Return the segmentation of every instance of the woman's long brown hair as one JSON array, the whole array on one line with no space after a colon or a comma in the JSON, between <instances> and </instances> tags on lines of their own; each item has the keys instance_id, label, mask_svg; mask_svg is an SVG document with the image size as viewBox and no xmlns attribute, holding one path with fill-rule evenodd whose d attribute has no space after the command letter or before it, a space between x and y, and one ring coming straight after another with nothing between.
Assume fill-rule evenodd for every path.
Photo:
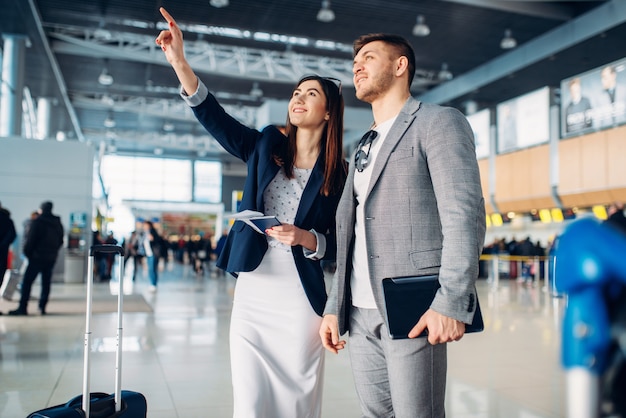
<instances>
[{"instance_id":1,"label":"woman's long brown hair","mask_svg":"<svg viewBox=\"0 0 626 418\"><path fill-rule=\"evenodd\" d=\"M326 196L342 193L344 183L347 176L347 165L343 153L343 124L344 102L338 85L333 81L317 75L305 76L296 84L296 88L306 81L311 80L318 81L326 97L326 108L330 116L322 133L321 149L324 154L324 181L320 193ZM284 132L288 139L288 144L285 154L281 156L276 155L275 159L281 162L288 178L293 178L293 171L296 154L296 135L297 127L291 124L288 116Z\"/></svg>"}]
</instances>

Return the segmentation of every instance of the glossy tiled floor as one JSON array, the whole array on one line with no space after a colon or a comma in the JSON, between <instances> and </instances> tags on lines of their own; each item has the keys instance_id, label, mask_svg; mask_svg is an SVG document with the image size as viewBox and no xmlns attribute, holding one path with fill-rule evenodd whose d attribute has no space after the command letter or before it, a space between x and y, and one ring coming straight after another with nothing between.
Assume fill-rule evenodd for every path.
<instances>
[{"instance_id":1,"label":"glossy tiled floor","mask_svg":"<svg viewBox=\"0 0 626 418\"><path fill-rule=\"evenodd\" d=\"M196 277L189 267L169 264L161 274L158 291L150 294L146 278L140 274L135 285L129 284L126 291L142 294L154 310L150 313L125 313L124 324L123 388L143 393L148 401L149 418L202 417L220 418L232 416L228 344L229 314L235 280L228 277ZM521 418L549 418L565 416L565 386L559 358L560 328L563 300L549 297L541 285L528 287L512 281L501 281L496 288L481 279L479 291L486 327L485 333L469 335L449 346L447 416L454 418L484 417ZM5 313L17 305L2 300L0 309L6 315L0 316L0 418L20 418L35 410L64 402L81 392L84 322L83 314L11 317ZM348 353L336 355L327 354L323 418L361 417L351 377ZM95 314L93 318L92 391L113 392L116 314ZM84 294L85 285L54 283L49 307L67 295ZM111 292L111 285L96 284L95 293ZM39 288L33 288L33 295L37 295Z\"/></svg>"}]
</instances>

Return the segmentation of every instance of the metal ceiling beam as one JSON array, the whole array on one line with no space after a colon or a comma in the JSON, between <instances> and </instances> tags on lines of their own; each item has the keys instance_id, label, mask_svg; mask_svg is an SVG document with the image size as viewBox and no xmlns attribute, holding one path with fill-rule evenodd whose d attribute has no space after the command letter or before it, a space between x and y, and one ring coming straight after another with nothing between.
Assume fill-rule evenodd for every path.
<instances>
[{"instance_id":1,"label":"metal ceiling beam","mask_svg":"<svg viewBox=\"0 0 626 418\"><path fill-rule=\"evenodd\" d=\"M189 106L182 99L174 100L159 98L135 97L124 97L117 95L95 95L75 94L72 97L72 103L77 108L96 110L106 110L118 112L124 112L140 114L161 118L167 115L167 119L194 123L198 122ZM248 126L253 127L255 124L258 107L230 105L221 105L225 110L236 119Z\"/></svg>"},{"instance_id":2,"label":"metal ceiling beam","mask_svg":"<svg viewBox=\"0 0 626 418\"><path fill-rule=\"evenodd\" d=\"M530 65L553 55L626 22L626 0L610 0L606 4L599 6L591 11L568 22L487 63L448 82L438 86L420 96L420 100L436 103L446 103L509 75Z\"/></svg>"},{"instance_id":3,"label":"metal ceiling beam","mask_svg":"<svg viewBox=\"0 0 626 418\"><path fill-rule=\"evenodd\" d=\"M161 148L169 150L179 150L201 151L207 154L218 155L224 155L225 151L210 134L199 135L195 134L178 134L174 132L150 131L129 129L108 129L103 126L101 129L85 128L85 135L88 140L95 143L103 142L112 143L117 141L134 142L141 148L149 147L148 154L155 148ZM173 121L186 122L196 124L197 120L188 105L183 100L176 100L140 97L129 97L102 95L73 95L72 100L74 107L83 109L133 113L161 118L166 114L168 120ZM232 116L248 126L254 126L258 108L232 105L223 105L224 109Z\"/></svg>"},{"instance_id":4,"label":"metal ceiling beam","mask_svg":"<svg viewBox=\"0 0 626 418\"><path fill-rule=\"evenodd\" d=\"M138 148L146 148L151 150L158 148L173 150L200 151L217 155L223 155L227 153L215 140L211 135L193 135L191 134L179 135L172 133L167 133L151 132L131 130L99 130L85 129L85 134L90 142L97 143L103 142L110 144L118 142L128 142L136 144Z\"/></svg>"},{"instance_id":5,"label":"metal ceiling beam","mask_svg":"<svg viewBox=\"0 0 626 418\"><path fill-rule=\"evenodd\" d=\"M291 84L299 79L304 73L316 73L339 78L346 85L352 84L352 61L348 60L293 53L215 44L200 40L198 41L188 41L185 45L185 53L190 64L200 72L249 80L266 81ZM56 39L51 45L55 53L118 59L168 66L170 65L154 41L154 37L120 32L107 32L104 37L99 30L71 27L58 27L48 32L49 36Z\"/></svg>"},{"instance_id":6,"label":"metal ceiling beam","mask_svg":"<svg viewBox=\"0 0 626 418\"><path fill-rule=\"evenodd\" d=\"M564 5L550 4L546 4L545 0L537 1L517 1L495 0L442 0L449 2L468 5L474 7L484 8L542 18L566 21L573 17L572 11L570 7Z\"/></svg>"},{"instance_id":7,"label":"metal ceiling beam","mask_svg":"<svg viewBox=\"0 0 626 418\"><path fill-rule=\"evenodd\" d=\"M308 73L322 74L340 79L345 86L353 86L352 72L353 60L295 53L291 51L276 51L215 44L200 40L187 42L185 46L186 57L192 67L201 73L258 81L292 84L298 81L301 76ZM154 42L154 37L123 32L114 32L65 26L52 28L48 35L57 40L52 43L52 48L55 53L100 58L111 58L166 66L170 66L159 48ZM438 77L439 70L417 69L412 88L419 91L442 82Z\"/></svg>"}]
</instances>

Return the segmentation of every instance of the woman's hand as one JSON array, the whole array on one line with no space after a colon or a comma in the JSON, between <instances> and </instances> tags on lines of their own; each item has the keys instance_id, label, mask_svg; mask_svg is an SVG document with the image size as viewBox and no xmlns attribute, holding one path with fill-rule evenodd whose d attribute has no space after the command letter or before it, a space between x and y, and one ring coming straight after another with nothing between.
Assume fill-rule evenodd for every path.
<instances>
[{"instance_id":1,"label":"woman's hand","mask_svg":"<svg viewBox=\"0 0 626 418\"><path fill-rule=\"evenodd\" d=\"M183 42L183 36L182 32L171 15L162 7L159 10L167 22L170 29L161 31L156 39L156 44L160 46L170 64L175 65L185 60Z\"/></svg>"},{"instance_id":2,"label":"woman's hand","mask_svg":"<svg viewBox=\"0 0 626 418\"><path fill-rule=\"evenodd\" d=\"M184 52L183 36L182 32L171 15L162 7L159 10L167 22L170 29L161 31L155 41L157 45L159 45L163 51L167 60L173 67L185 92L190 95L195 93L198 87L198 82L197 77L185 59Z\"/></svg>"},{"instance_id":3,"label":"woman's hand","mask_svg":"<svg viewBox=\"0 0 626 418\"><path fill-rule=\"evenodd\" d=\"M280 224L282 225L275 226L266 230L265 233L269 236L276 239L282 243L291 246L295 246L300 245L309 250L315 251L317 247L317 240L315 234L297 227L291 224Z\"/></svg>"},{"instance_id":4,"label":"woman's hand","mask_svg":"<svg viewBox=\"0 0 626 418\"><path fill-rule=\"evenodd\" d=\"M338 319L336 315L329 314L324 316L320 327L319 332L323 347L334 354L338 354L338 351L344 349L346 344L346 340L340 340L338 329Z\"/></svg>"}]
</instances>

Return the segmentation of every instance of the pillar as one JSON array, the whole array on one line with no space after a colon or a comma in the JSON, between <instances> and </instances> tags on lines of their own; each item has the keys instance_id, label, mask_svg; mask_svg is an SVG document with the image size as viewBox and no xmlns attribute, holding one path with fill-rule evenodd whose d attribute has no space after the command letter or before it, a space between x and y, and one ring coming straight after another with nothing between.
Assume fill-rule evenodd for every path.
<instances>
[{"instance_id":1,"label":"pillar","mask_svg":"<svg viewBox=\"0 0 626 418\"><path fill-rule=\"evenodd\" d=\"M3 34L4 45L3 49L2 70L2 81L0 91L0 137L17 136L21 136L22 114L22 106L25 66L25 50L28 40L25 35L13 34Z\"/></svg>"},{"instance_id":2,"label":"pillar","mask_svg":"<svg viewBox=\"0 0 626 418\"><path fill-rule=\"evenodd\" d=\"M51 99L47 98L39 98L37 101L37 131L35 137L38 139L45 139L49 138L50 134L51 105Z\"/></svg>"}]
</instances>

